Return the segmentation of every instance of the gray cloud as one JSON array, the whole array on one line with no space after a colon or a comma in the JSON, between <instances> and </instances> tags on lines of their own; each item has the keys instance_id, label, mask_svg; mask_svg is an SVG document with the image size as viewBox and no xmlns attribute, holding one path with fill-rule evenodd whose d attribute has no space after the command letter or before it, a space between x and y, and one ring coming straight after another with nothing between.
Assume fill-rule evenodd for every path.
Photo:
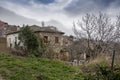
<instances>
[{"instance_id":1,"label":"gray cloud","mask_svg":"<svg viewBox=\"0 0 120 80\"><path fill-rule=\"evenodd\" d=\"M44 23L47 25L51 25L56 27L61 31L66 32L67 35L72 34L73 34L72 29L73 28L68 28L63 25L63 24L58 21L54 20L51 20Z\"/></svg>"},{"instance_id":2,"label":"gray cloud","mask_svg":"<svg viewBox=\"0 0 120 80\"><path fill-rule=\"evenodd\" d=\"M68 13L70 16L74 16L79 15L83 13L83 14L86 13L99 11L103 11L111 7L111 6L114 7L112 6L116 7L120 7L120 0L73 0L69 5L64 8L64 9L67 15Z\"/></svg>"},{"instance_id":3,"label":"gray cloud","mask_svg":"<svg viewBox=\"0 0 120 80\"><path fill-rule=\"evenodd\" d=\"M116 16L117 13L118 15L120 8L120 0L0 0L0 6L1 6L8 9L7 11L5 10L0 9L0 19L4 20L12 24L31 24L41 25L41 21L45 21L47 25L51 25L55 26L59 29L69 34L72 34L72 24L73 20L76 21L82 16L87 13L91 13L91 12L96 14L96 13L100 11L105 13L110 14L110 18L112 15L112 17ZM11 11L8 11L9 10Z\"/></svg>"},{"instance_id":4,"label":"gray cloud","mask_svg":"<svg viewBox=\"0 0 120 80\"><path fill-rule=\"evenodd\" d=\"M38 3L47 4L54 3L55 0L32 0L36 3Z\"/></svg>"},{"instance_id":5,"label":"gray cloud","mask_svg":"<svg viewBox=\"0 0 120 80\"><path fill-rule=\"evenodd\" d=\"M32 24L30 25L35 24L40 24L40 22L39 21L27 18L26 18L15 13L9 10L2 7L0 7L0 20L2 20L10 23L11 24L19 25L28 24Z\"/></svg>"},{"instance_id":6,"label":"gray cloud","mask_svg":"<svg viewBox=\"0 0 120 80\"><path fill-rule=\"evenodd\" d=\"M41 21L39 21L27 18L19 15L9 10L2 7L0 7L0 20L7 22L9 23L7 24L16 25L23 26L21 25L25 24L28 25L26 24L33 25L37 25L41 26ZM58 30L65 32L67 32L67 34L73 34L70 32L72 31L67 28L60 22L56 20L52 20L54 19L47 21L45 21L45 25L48 26L49 25L50 26L54 26L58 28Z\"/></svg>"},{"instance_id":7,"label":"gray cloud","mask_svg":"<svg viewBox=\"0 0 120 80\"><path fill-rule=\"evenodd\" d=\"M26 5L30 5L29 1L31 0L2 0L0 1L1 3L8 2L18 4L25 6Z\"/></svg>"}]
</instances>

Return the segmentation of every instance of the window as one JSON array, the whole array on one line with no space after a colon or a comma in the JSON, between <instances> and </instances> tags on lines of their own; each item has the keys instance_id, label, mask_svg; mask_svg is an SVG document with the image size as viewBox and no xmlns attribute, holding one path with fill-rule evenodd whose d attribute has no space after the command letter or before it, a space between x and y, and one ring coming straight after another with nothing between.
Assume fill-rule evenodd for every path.
<instances>
[{"instance_id":1,"label":"window","mask_svg":"<svg viewBox=\"0 0 120 80\"><path fill-rule=\"evenodd\" d=\"M59 43L59 38L57 37L55 37L55 43Z\"/></svg>"},{"instance_id":2,"label":"window","mask_svg":"<svg viewBox=\"0 0 120 80\"><path fill-rule=\"evenodd\" d=\"M15 37L15 48L17 45L17 37Z\"/></svg>"},{"instance_id":3,"label":"window","mask_svg":"<svg viewBox=\"0 0 120 80\"><path fill-rule=\"evenodd\" d=\"M0 28L0 36L2 36L2 32L3 32Z\"/></svg>"},{"instance_id":4,"label":"window","mask_svg":"<svg viewBox=\"0 0 120 80\"><path fill-rule=\"evenodd\" d=\"M15 37L15 41L17 44L17 37Z\"/></svg>"},{"instance_id":5,"label":"window","mask_svg":"<svg viewBox=\"0 0 120 80\"><path fill-rule=\"evenodd\" d=\"M11 38L9 38L9 47L11 48L12 47Z\"/></svg>"},{"instance_id":6,"label":"window","mask_svg":"<svg viewBox=\"0 0 120 80\"><path fill-rule=\"evenodd\" d=\"M9 43L11 43L11 38L9 38Z\"/></svg>"},{"instance_id":7,"label":"window","mask_svg":"<svg viewBox=\"0 0 120 80\"><path fill-rule=\"evenodd\" d=\"M44 36L44 43L48 43L48 36Z\"/></svg>"},{"instance_id":8,"label":"window","mask_svg":"<svg viewBox=\"0 0 120 80\"><path fill-rule=\"evenodd\" d=\"M66 44L68 44L67 40L65 43Z\"/></svg>"}]
</instances>

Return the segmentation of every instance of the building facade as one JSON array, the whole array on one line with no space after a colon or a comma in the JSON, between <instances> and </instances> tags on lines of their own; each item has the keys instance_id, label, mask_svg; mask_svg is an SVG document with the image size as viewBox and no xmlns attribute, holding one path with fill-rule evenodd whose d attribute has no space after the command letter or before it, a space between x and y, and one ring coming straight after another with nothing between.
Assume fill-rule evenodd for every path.
<instances>
[{"instance_id":1,"label":"building facade","mask_svg":"<svg viewBox=\"0 0 120 80\"><path fill-rule=\"evenodd\" d=\"M58 47L63 46L63 35L64 33L57 30L56 29L55 27L49 27L51 26L47 27L42 27L34 26L30 26L30 30L31 28L35 33L37 35L41 37L44 41L44 43L49 45L53 47ZM17 32L11 32L7 34L7 47L14 48L15 48L15 44L19 44L20 40L18 39L19 31L15 31ZM22 47L22 44L21 45Z\"/></svg>"},{"instance_id":2,"label":"building facade","mask_svg":"<svg viewBox=\"0 0 120 80\"><path fill-rule=\"evenodd\" d=\"M15 48L15 44L17 44L21 41L18 39L18 33L20 32L15 32L7 34L7 47L10 48Z\"/></svg>"},{"instance_id":3,"label":"building facade","mask_svg":"<svg viewBox=\"0 0 120 80\"><path fill-rule=\"evenodd\" d=\"M17 31L19 27L20 26L10 25L8 23L1 21L0 22L0 37L4 38L2 37L6 38L6 34L12 31Z\"/></svg>"}]
</instances>

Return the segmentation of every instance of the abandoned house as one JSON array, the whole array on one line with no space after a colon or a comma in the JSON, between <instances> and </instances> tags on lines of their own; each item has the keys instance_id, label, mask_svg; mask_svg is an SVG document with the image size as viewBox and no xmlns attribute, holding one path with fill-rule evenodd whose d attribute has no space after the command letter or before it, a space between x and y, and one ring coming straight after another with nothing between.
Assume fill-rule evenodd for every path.
<instances>
[{"instance_id":1,"label":"abandoned house","mask_svg":"<svg viewBox=\"0 0 120 80\"><path fill-rule=\"evenodd\" d=\"M20 27L14 25L10 25L7 23L0 20L0 52L6 52L8 48L7 47L6 37L6 33L13 31L18 31L16 30Z\"/></svg>"},{"instance_id":2,"label":"abandoned house","mask_svg":"<svg viewBox=\"0 0 120 80\"><path fill-rule=\"evenodd\" d=\"M6 33L13 31L17 31L17 30L19 27L20 26L10 25L8 23L1 21L0 22L0 37L5 38L6 38Z\"/></svg>"},{"instance_id":3,"label":"abandoned house","mask_svg":"<svg viewBox=\"0 0 120 80\"><path fill-rule=\"evenodd\" d=\"M41 27L34 25L33 26L29 26L30 28L31 29L38 35L43 38L44 42L44 43L48 44L47 43L53 47L54 47L58 46L56 47L60 46L59 47L63 46L63 36L64 32L58 31L56 27L51 26ZM18 38L19 31L14 31L7 34L7 47L15 48L13 47L15 47L15 43L19 44L18 43L20 42Z\"/></svg>"}]
</instances>

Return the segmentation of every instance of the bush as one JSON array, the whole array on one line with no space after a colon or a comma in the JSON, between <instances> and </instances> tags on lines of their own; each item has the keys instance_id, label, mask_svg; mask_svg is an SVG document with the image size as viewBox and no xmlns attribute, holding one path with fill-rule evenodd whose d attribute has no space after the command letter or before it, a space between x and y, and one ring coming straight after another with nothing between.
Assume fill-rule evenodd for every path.
<instances>
[{"instance_id":1,"label":"bush","mask_svg":"<svg viewBox=\"0 0 120 80\"><path fill-rule=\"evenodd\" d=\"M111 68L106 66L99 66L98 64L96 71L95 72L91 72L87 73L89 72L80 73L76 74L74 80L120 80L120 71L111 70Z\"/></svg>"},{"instance_id":2,"label":"bush","mask_svg":"<svg viewBox=\"0 0 120 80\"><path fill-rule=\"evenodd\" d=\"M10 51L10 55L11 54L18 56L23 56L24 57L28 55L21 50L11 49Z\"/></svg>"},{"instance_id":3,"label":"bush","mask_svg":"<svg viewBox=\"0 0 120 80\"><path fill-rule=\"evenodd\" d=\"M120 80L120 72L115 72L113 69L112 71L110 67L106 67L98 66L99 70L100 71L96 72L96 74L98 79L107 80Z\"/></svg>"},{"instance_id":4,"label":"bush","mask_svg":"<svg viewBox=\"0 0 120 80\"><path fill-rule=\"evenodd\" d=\"M35 34L33 30L31 30L29 26L25 26L21 28L19 35L19 39L23 45L23 51L27 54L28 52L29 56L33 55L31 56L41 57L42 55L45 51L46 46L44 44L43 40L40 36Z\"/></svg>"}]
</instances>

